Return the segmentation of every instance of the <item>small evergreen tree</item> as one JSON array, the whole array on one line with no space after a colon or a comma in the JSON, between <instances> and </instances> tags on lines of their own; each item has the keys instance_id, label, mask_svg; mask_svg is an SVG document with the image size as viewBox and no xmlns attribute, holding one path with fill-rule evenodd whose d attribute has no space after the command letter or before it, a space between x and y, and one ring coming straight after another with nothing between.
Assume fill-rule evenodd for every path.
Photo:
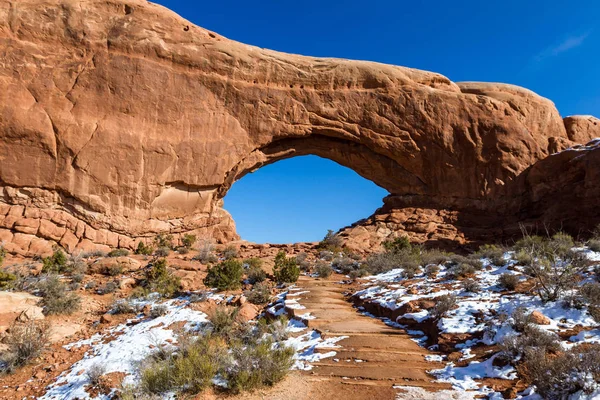
<instances>
[{"instance_id":1,"label":"small evergreen tree","mask_svg":"<svg viewBox=\"0 0 600 400\"><path fill-rule=\"evenodd\" d=\"M300 270L298 266L295 258L287 258L286 253L282 251L280 251L275 258L275 264L273 270L273 272L275 279L279 284L284 283L293 283L297 281L300 274Z\"/></svg>"},{"instance_id":2,"label":"small evergreen tree","mask_svg":"<svg viewBox=\"0 0 600 400\"><path fill-rule=\"evenodd\" d=\"M52 255L53 256L43 258L43 263L42 273L61 273L65 269L68 260L66 254L62 250L57 248Z\"/></svg>"},{"instance_id":3,"label":"small evergreen tree","mask_svg":"<svg viewBox=\"0 0 600 400\"><path fill-rule=\"evenodd\" d=\"M241 286L241 282L244 272L242 262L234 259L228 259L217 265L208 268L208 273L204 280L204 284L208 287L213 287L219 290L233 290L237 289Z\"/></svg>"}]
</instances>

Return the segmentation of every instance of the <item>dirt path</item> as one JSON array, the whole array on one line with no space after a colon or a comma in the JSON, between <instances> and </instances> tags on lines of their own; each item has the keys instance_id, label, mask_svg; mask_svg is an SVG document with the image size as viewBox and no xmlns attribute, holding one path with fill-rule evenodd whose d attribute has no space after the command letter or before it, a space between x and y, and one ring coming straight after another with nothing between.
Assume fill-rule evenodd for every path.
<instances>
[{"instance_id":1,"label":"dirt path","mask_svg":"<svg viewBox=\"0 0 600 400\"><path fill-rule=\"evenodd\" d=\"M309 314L317 318L307 320L308 326L319 331L325 338L330 337L349 336L339 342L336 356L317 363L307 378L313 383L312 399L331 399L330 395L341 396L345 399L361 399L374 398L383 399L406 398L421 398L413 395L402 396L394 386L413 386L436 392L450 386L432 382L432 377L427 374L427 370L444 367L442 365L426 361L425 356L431 353L416 344L404 331L390 327L376 319L361 315L345 298L343 292L349 290L348 286L338 283L342 277L337 274L326 280L320 280L302 276L297 285L301 291L308 291L293 297L306 309L290 310L297 315Z\"/></svg>"}]
</instances>

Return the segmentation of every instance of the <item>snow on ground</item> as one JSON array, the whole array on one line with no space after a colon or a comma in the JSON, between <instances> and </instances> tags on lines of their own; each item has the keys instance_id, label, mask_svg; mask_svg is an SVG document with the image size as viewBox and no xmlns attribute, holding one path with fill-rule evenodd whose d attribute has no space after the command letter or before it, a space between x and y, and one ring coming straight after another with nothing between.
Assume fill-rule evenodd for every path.
<instances>
[{"instance_id":1,"label":"snow on ground","mask_svg":"<svg viewBox=\"0 0 600 400\"><path fill-rule=\"evenodd\" d=\"M418 387L404 386L395 386L393 387L399 391L395 400L438 400L442 399L447 400L473 400L477 394L469 392L461 392L453 390L445 390L433 392Z\"/></svg>"},{"instance_id":2,"label":"snow on ground","mask_svg":"<svg viewBox=\"0 0 600 400\"><path fill-rule=\"evenodd\" d=\"M291 336L284 343L284 345L294 348L296 352L294 365L291 369L308 370L312 369L312 363L318 362L325 358L334 357L337 353L331 349L340 348L336 343L348 337L342 336L324 339L316 330L309 330L303 321L315 319L315 317L308 312L295 318L289 320L286 330ZM280 316L286 314L286 309L301 310L306 308L298 303L297 299L293 298L310 292L299 289L293 285L287 291L279 294L277 300L267 308L267 312L274 316ZM300 333L305 331L305 333L298 335Z\"/></svg>"},{"instance_id":3,"label":"snow on ground","mask_svg":"<svg viewBox=\"0 0 600 400\"><path fill-rule=\"evenodd\" d=\"M509 316L520 306L530 311L537 310L550 319L550 324L538 326L548 331L559 333L578 327L585 330L561 343L565 349L582 342L600 343L600 329L594 329L598 325L585 309L566 308L561 301L543 303L535 293L501 293L499 278L503 273L518 274L523 271L512 259L513 253L509 252L504 255L506 263L502 266L493 266L488 259L481 259L484 268L476 273L474 279L482 287L478 293L469 293L464 290L460 281L444 279L449 270L440 264L440 271L435 278L429 278L424 274L418 275L409 283L403 282L402 269L395 269L383 274L367 277L365 288L355 293L358 298L391 310L397 310L411 301L435 298L442 295L451 293L457 296L458 306L438 321L437 326L440 333L453 334L473 334L478 333L481 339L470 339L458 344L457 351L463 352L462 361L475 357L470 350L479 345L492 345L498 343L506 336L516 334L509 323L500 321L498 316L505 315ZM454 363L447 362L446 367L432 372L440 381L452 383L453 388L472 394L486 395L490 398L501 398L500 394L481 384L477 379L486 378L516 379L516 373L511 366L499 367L493 365L493 360L498 354L491 353L491 357L484 361L474 361L463 367L456 367ZM416 312L406 313L397 318L411 319L421 323L431 318L429 311L421 310ZM586 248L575 248L583 253L592 262L600 261L600 252L594 252ZM417 330L407 330L419 344L425 345L427 338L423 333ZM520 394L518 398L532 400L541 398L530 389ZM571 398L578 400L600 398L580 393ZM381 318L388 325L403 328L407 327L389 319ZM432 355L427 358L431 361L443 361L445 356Z\"/></svg>"},{"instance_id":4,"label":"snow on ground","mask_svg":"<svg viewBox=\"0 0 600 400\"><path fill-rule=\"evenodd\" d=\"M40 399L47 400L64 400L89 399L90 395L85 390L90 381L86 373L97 366L103 367L103 374L118 372L127 374L123 384L135 384L140 381L137 372L139 363L159 347L173 347L177 340L173 325L185 323L184 330L200 331L208 322L207 315L189 308L190 303L189 298L183 297L163 302L167 309L166 315L153 319L147 318L142 314L101 334L96 334L89 338L66 345L66 349L91 346L81 360L72 365L70 369L61 374L55 382L48 386L46 394ZM282 343L296 350L295 359L292 369L311 370L313 363L336 355L334 349L339 347L336 343L346 336L323 339L317 331L310 329L302 322L316 318L308 312L296 319L289 319L285 330L290 336ZM276 301L267 308L267 312L277 316L285 314L286 309L304 309L295 299L287 299L306 293L292 287L289 291L279 294ZM226 303L232 300L221 295L213 294L208 297L219 303ZM140 308L148 304L152 305L154 300L133 301ZM99 394L97 399L110 399L114 393L107 395ZM172 393L164 398L175 398Z\"/></svg>"},{"instance_id":5,"label":"snow on ground","mask_svg":"<svg viewBox=\"0 0 600 400\"><path fill-rule=\"evenodd\" d=\"M185 328L195 330L200 329L201 325L207 322L206 314L186 308L189 302L183 299L175 299L163 303L168 311L166 315L152 319L137 317L115 327L102 335L98 334L89 339L70 344L64 347L69 348L90 345L91 349L87 351L81 360L77 362L68 370L60 376L57 381L48 387L48 392L40 399L51 400L87 399L89 396L84 387L90 382L86 372L97 366L104 368L104 373L121 372L128 374L124 382L126 384L136 382L136 365L151 352L153 347L164 346L171 346L170 341L175 342L176 340L172 325L179 322L185 322ZM98 395L100 399L108 399L112 396ZM113 340L109 339L114 336Z\"/></svg>"}]
</instances>

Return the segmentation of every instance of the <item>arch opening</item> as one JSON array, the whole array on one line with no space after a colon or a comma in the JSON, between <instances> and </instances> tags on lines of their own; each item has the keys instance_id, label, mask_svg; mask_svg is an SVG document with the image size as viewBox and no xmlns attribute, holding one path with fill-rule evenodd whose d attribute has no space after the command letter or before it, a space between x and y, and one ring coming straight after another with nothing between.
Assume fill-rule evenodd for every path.
<instances>
[{"instance_id":1,"label":"arch opening","mask_svg":"<svg viewBox=\"0 0 600 400\"><path fill-rule=\"evenodd\" d=\"M224 207L231 215L236 223L237 233L245 240L260 243L282 243L311 242L320 240L329 228L336 231L370 215L383 204L383 198L389 194L387 190L364 178L353 170L327 158L314 155L303 155L288 157L265 165L237 180L224 197Z\"/></svg>"}]
</instances>

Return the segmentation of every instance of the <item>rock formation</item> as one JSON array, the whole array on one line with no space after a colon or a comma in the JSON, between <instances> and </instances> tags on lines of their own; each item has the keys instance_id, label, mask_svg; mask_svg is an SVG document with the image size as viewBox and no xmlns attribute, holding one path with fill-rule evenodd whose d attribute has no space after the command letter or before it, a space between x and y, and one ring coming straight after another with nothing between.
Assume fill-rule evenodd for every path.
<instances>
[{"instance_id":1,"label":"rock formation","mask_svg":"<svg viewBox=\"0 0 600 400\"><path fill-rule=\"evenodd\" d=\"M142 0L25 0L3 1L0 16L0 117L0 236L9 251L35 254L47 252L55 242L69 250L132 246L161 232L180 234L194 232L223 241L237 238L233 222L221 202L232 183L263 165L297 155L314 154L334 160L390 191L384 207L373 216L344 232L371 237L362 245L402 230L416 240L458 243L511 233L518 221L561 223L574 201L592 201L596 192L579 187L577 199L546 207L545 202L553 198L553 190L572 193L565 185L599 182L592 165L598 158L598 150L567 152L548 158L551 154L600 135L597 118L571 117L563 121L552 102L528 90L510 85L486 83L455 83L439 74L377 63L290 55L238 43L196 26L164 8ZM599 211L578 219L582 229L599 220Z\"/></svg>"}]
</instances>

